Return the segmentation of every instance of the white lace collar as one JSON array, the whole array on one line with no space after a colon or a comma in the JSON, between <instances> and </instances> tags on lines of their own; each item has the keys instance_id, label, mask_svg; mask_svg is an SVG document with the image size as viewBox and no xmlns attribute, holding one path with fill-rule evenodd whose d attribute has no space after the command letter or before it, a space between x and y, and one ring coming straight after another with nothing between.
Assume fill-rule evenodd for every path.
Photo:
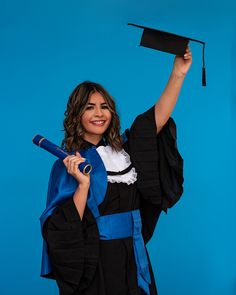
<instances>
[{"instance_id":1,"label":"white lace collar","mask_svg":"<svg viewBox=\"0 0 236 295\"><path fill-rule=\"evenodd\" d=\"M131 165L130 156L126 153L124 149L118 152L114 150L108 145L106 146L100 146L96 149L100 156L102 160L107 171L118 172L123 170L127 168ZM137 179L137 174L135 168L133 167L130 171L122 175L108 175L108 181L112 183L121 183L119 182L130 184L134 183Z\"/></svg>"}]
</instances>

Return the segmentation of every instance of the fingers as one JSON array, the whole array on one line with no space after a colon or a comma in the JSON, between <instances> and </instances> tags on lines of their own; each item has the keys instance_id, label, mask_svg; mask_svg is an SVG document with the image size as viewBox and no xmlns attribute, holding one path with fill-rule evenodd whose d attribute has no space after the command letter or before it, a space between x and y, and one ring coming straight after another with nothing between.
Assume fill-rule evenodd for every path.
<instances>
[{"instance_id":1,"label":"fingers","mask_svg":"<svg viewBox=\"0 0 236 295\"><path fill-rule=\"evenodd\" d=\"M64 164L68 163L69 159L72 159L70 158L75 157L73 154L72 156L68 156L63 160ZM76 156L80 158L82 158L79 152L76 151Z\"/></svg>"},{"instance_id":2,"label":"fingers","mask_svg":"<svg viewBox=\"0 0 236 295\"><path fill-rule=\"evenodd\" d=\"M192 54L189 46L187 46L186 51L186 53L184 55L184 59L191 59L192 58Z\"/></svg>"},{"instance_id":3,"label":"fingers","mask_svg":"<svg viewBox=\"0 0 236 295\"><path fill-rule=\"evenodd\" d=\"M82 158L77 158L76 156L70 159L72 160L69 161L68 170L69 173L76 173L78 169L78 165L83 162L86 161Z\"/></svg>"},{"instance_id":4,"label":"fingers","mask_svg":"<svg viewBox=\"0 0 236 295\"><path fill-rule=\"evenodd\" d=\"M81 157L79 153L75 153L78 155L74 156L76 155L67 156L63 161L67 169L67 171L69 174L73 174L80 173L78 167L79 164L85 161L85 158Z\"/></svg>"}]
</instances>

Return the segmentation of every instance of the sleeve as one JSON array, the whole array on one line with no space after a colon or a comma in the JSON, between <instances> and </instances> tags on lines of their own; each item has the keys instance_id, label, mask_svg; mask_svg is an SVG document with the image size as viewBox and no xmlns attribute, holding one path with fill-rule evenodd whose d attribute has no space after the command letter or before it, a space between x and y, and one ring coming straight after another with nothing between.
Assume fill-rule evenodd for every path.
<instances>
[{"instance_id":1,"label":"sleeve","mask_svg":"<svg viewBox=\"0 0 236 295\"><path fill-rule=\"evenodd\" d=\"M88 287L95 273L99 254L99 238L95 220L87 207L84 212L82 221L74 203L73 198L69 198L66 202L57 207L53 214L48 218L44 224L42 234L47 244L49 256L51 260L53 271L53 277L56 281L60 291L60 295L69 295L74 294L77 290L82 291Z\"/></svg>"},{"instance_id":2,"label":"sleeve","mask_svg":"<svg viewBox=\"0 0 236 295\"><path fill-rule=\"evenodd\" d=\"M125 131L126 136L128 140L128 149L133 163L138 174L137 183L137 187L141 197L140 208L143 225L143 233L144 241L147 242L151 237L153 233L161 211L165 211L167 214L167 209L172 207L180 198L183 192L183 160L177 148L177 143L176 124L171 116L157 135L156 131L155 110L153 106L145 112L137 116L130 128Z\"/></svg>"}]
</instances>

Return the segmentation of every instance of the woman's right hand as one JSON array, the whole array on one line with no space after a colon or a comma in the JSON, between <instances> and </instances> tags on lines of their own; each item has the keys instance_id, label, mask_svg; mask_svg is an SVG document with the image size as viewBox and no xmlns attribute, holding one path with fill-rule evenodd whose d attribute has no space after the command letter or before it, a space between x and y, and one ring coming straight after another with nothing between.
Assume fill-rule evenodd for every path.
<instances>
[{"instance_id":1,"label":"woman's right hand","mask_svg":"<svg viewBox=\"0 0 236 295\"><path fill-rule=\"evenodd\" d=\"M80 186L90 186L90 175L85 175L81 172L80 171L78 167L79 164L85 161L85 158L81 157L80 153L76 151L76 155L71 155L66 157L63 161L66 167L68 173L71 175L79 182Z\"/></svg>"}]
</instances>

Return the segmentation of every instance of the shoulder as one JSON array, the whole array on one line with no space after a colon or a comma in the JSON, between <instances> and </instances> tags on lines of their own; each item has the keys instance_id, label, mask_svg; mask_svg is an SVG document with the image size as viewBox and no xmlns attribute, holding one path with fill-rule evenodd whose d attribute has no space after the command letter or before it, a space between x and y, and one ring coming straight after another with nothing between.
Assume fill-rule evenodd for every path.
<instances>
[{"instance_id":1,"label":"shoulder","mask_svg":"<svg viewBox=\"0 0 236 295\"><path fill-rule=\"evenodd\" d=\"M66 173L66 168L64 164L62 159L58 159L54 161L51 168L51 178L55 179L62 175L62 174Z\"/></svg>"},{"instance_id":2,"label":"shoulder","mask_svg":"<svg viewBox=\"0 0 236 295\"><path fill-rule=\"evenodd\" d=\"M129 129L128 128L126 129L125 130L121 135L122 139L122 145L126 143L128 141L129 137Z\"/></svg>"},{"instance_id":3,"label":"shoulder","mask_svg":"<svg viewBox=\"0 0 236 295\"><path fill-rule=\"evenodd\" d=\"M63 167L64 166L65 166L62 159L58 159L54 161L52 165L52 170L58 169Z\"/></svg>"},{"instance_id":4,"label":"shoulder","mask_svg":"<svg viewBox=\"0 0 236 295\"><path fill-rule=\"evenodd\" d=\"M132 124L130 129L131 131L138 130L136 131L145 129L146 126L151 124L152 125L156 128L155 119L155 109L153 105L152 107L147 110L144 112L138 115L137 115Z\"/></svg>"}]
</instances>

